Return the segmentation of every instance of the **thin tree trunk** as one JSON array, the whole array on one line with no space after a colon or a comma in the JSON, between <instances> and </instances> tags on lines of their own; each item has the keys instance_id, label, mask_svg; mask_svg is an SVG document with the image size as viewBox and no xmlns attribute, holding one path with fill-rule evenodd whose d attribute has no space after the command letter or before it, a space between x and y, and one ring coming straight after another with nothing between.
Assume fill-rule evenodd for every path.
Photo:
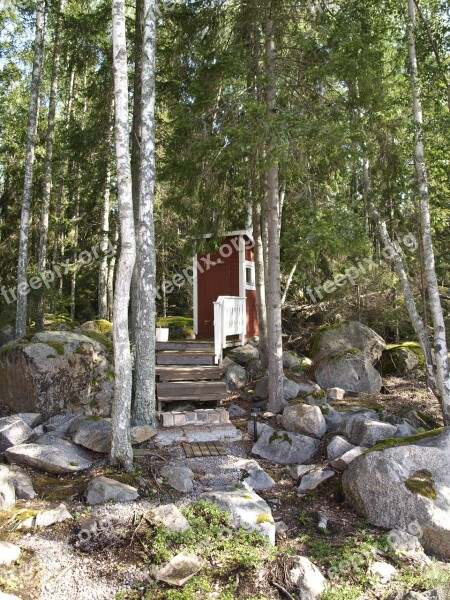
<instances>
[{"instance_id":1,"label":"thin tree trunk","mask_svg":"<svg viewBox=\"0 0 450 600\"><path fill-rule=\"evenodd\" d=\"M80 206L79 189L79 185L78 181L79 177L79 172L77 178L77 188L75 194L75 211L74 220L73 243L71 279L70 314L72 319L75 319L76 307L76 289L78 265L77 260L79 233Z\"/></svg>"},{"instance_id":2,"label":"thin tree trunk","mask_svg":"<svg viewBox=\"0 0 450 600\"><path fill-rule=\"evenodd\" d=\"M134 215L136 238L139 234L139 211L141 180L141 154L142 132L142 79L143 57L144 23L144 0L136 0L135 25L135 50L134 73L134 92L131 149L132 187ZM137 254L133 275L131 287L131 338L132 344L136 344L136 333L139 326L138 319L138 306L139 302L138 298L139 294L138 267L139 256Z\"/></svg>"},{"instance_id":3,"label":"thin tree trunk","mask_svg":"<svg viewBox=\"0 0 450 600\"><path fill-rule=\"evenodd\" d=\"M108 161L105 188L103 197L102 218L101 242L100 249L102 253L102 258L100 262L99 271L98 296L98 318L107 320L109 315L108 306L108 257L109 235L110 229L109 225L110 213L110 196L111 174L110 166Z\"/></svg>"},{"instance_id":4,"label":"thin tree trunk","mask_svg":"<svg viewBox=\"0 0 450 600\"><path fill-rule=\"evenodd\" d=\"M20 228L17 286L17 301L15 337L19 338L26 334L27 314L27 292L28 286L27 277L30 213L33 188L33 177L38 119L40 84L41 84L44 48L44 0L36 0L36 16L34 56L28 118L27 141L24 182Z\"/></svg>"},{"instance_id":5,"label":"thin tree trunk","mask_svg":"<svg viewBox=\"0 0 450 600\"><path fill-rule=\"evenodd\" d=\"M282 332L281 307L281 285L279 223L280 218L278 164L271 156L274 144L270 141L268 152L269 166L267 174L267 214L268 248L267 254L268 272L267 306L268 322L269 372L269 395L268 410L277 413L282 409L284 397L283 391ZM277 92L275 74L275 65L276 59L273 26L273 9L271 0L268 1L265 24L266 42L266 75L267 81L266 92L267 114L269 121L274 119L276 115L276 102Z\"/></svg>"},{"instance_id":6,"label":"thin tree trunk","mask_svg":"<svg viewBox=\"0 0 450 600\"><path fill-rule=\"evenodd\" d=\"M269 364L268 351L267 326L266 294L265 283L265 271L263 245L261 234L261 203L256 199L253 204L253 233L255 248L254 247L255 257L255 274L256 302L259 337L259 350L263 369L266 370Z\"/></svg>"},{"instance_id":7,"label":"thin tree trunk","mask_svg":"<svg viewBox=\"0 0 450 600\"><path fill-rule=\"evenodd\" d=\"M423 138L423 120L415 41L415 31L416 21L414 0L408 0L408 38L411 84L415 131L415 146L414 153L416 173L419 191L421 230L425 277L427 285L428 296L434 336L434 354L436 373L436 385L441 404L446 425L450 425L450 372L445 330L445 323L439 295L439 288L436 275L429 202L429 192Z\"/></svg>"},{"instance_id":8,"label":"thin tree trunk","mask_svg":"<svg viewBox=\"0 0 450 600\"><path fill-rule=\"evenodd\" d=\"M115 138L118 190L118 201L121 247L115 286L114 301L113 333L115 366L115 386L111 417L112 431L110 459L112 463L119 463L127 470L132 469L133 455L130 431L130 422L132 391L132 365L129 335L129 321L128 317L131 281L136 257L136 245L134 224L128 118L128 73L126 35L125 4L123 0L113 0L112 7L113 33L113 59L115 94Z\"/></svg>"},{"instance_id":9,"label":"thin tree trunk","mask_svg":"<svg viewBox=\"0 0 450 600\"><path fill-rule=\"evenodd\" d=\"M47 263L47 252L49 225L50 200L52 185L53 150L58 83L60 56L60 37L62 14L62 0L57 0L55 7L55 29L53 47L53 58L47 127L46 142L46 152L44 168L43 188L39 242L38 263L38 273L43 274L46 269ZM44 326L44 314L45 310L44 299L44 292L41 287L38 300L38 312L36 320L36 330L42 330Z\"/></svg>"},{"instance_id":10,"label":"thin tree trunk","mask_svg":"<svg viewBox=\"0 0 450 600\"><path fill-rule=\"evenodd\" d=\"M156 0L144 0L144 30L142 76L142 134L140 180L139 227L137 255L139 293L136 336L136 377L134 415L135 421L155 425L155 315L156 269L154 224L155 150L155 86L156 16Z\"/></svg>"},{"instance_id":11,"label":"thin tree trunk","mask_svg":"<svg viewBox=\"0 0 450 600\"><path fill-rule=\"evenodd\" d=\"M116 262L116 258L118 249L118 245L119 237L118 227L116 225L112 242L113 250L113 254L109 260L108 269L107 289L108 307L108 314L107 319L112 322L113 318L114 294L114 281Z\"/></svg>"},{"instance_id":12,"label":"thin tree trunk","mask_svg":"<svg viewBox=\"0 0 450 600\"><path fill-rule=\"evenodd\" d=\"M298 261L296 261L292 267L290 272L289 273L283 293L281 300L281 305L284 306L286 302L287 295L291 285L294 276L298 266Z\"/></svg>"}]
</instances>

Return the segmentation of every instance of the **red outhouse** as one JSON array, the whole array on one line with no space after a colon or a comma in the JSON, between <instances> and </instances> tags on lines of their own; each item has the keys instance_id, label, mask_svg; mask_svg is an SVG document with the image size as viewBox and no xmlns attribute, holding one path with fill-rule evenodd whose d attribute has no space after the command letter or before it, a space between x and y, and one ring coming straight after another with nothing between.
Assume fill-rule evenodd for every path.
<instances>
[{"instance_id":1,"label":"red outhouse","mask_svg":"<svg viewBox=\"0 0 450 600\"><path fill-rule=\"evenodd\" d=\"M225 341L227 334L234 338L238 335L242 344L247 339L258 336L258 330L256 306L255 268L254 245L251 229L228 233L217 251L203 254L197 254L194 259L194 329L196 337L204 339L218 339L217 327L222 327L222 336Z\"/></svg>"}]
</instances>

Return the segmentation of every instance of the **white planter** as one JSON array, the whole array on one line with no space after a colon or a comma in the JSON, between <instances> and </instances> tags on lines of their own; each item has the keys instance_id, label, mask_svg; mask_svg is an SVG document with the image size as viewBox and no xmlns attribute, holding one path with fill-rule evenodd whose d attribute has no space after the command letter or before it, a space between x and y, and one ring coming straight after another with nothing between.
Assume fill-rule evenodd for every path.
<instances>
[{"instance_id":1,"label":"white planter","mask_svg":"<svg viewBox=\"0 0 450 600\"><path fill-rule=\"evenodd\" d=\"M156 341L159 342L168 342L169 338L169 328L157 327L156 330Z\"/></svg>"}]
</instances>

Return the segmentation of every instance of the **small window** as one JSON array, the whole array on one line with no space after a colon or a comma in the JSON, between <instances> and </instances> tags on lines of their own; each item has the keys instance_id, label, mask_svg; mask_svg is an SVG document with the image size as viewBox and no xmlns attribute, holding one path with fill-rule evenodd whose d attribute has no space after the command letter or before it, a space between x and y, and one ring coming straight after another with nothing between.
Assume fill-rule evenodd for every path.
<instances>
[{"instance_id":1,"label":"small window","mask_svg":"<svg viewBox=\"0 0 450 600\"><path fill-rule=\"evenodd\" d=\"M255 289L255 268L254 263L250 263L248 262L247 261L245 270L246 274L245 282L246 286L246 289Z\"/></svg>"}]
</instances>

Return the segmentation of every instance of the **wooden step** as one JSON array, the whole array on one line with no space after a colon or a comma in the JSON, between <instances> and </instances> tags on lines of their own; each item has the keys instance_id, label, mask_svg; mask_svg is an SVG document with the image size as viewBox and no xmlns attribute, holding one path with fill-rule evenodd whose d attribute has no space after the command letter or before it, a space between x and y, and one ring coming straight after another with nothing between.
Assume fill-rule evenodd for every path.
<instances>
[{"instance_id":1,"label":"wooden step","mask_svg":"<svg viewBox=\"0 0 450 600\"><path fill-rule=\"evenodd\" d=\"M215 359L214 353L198 351L164 351L156 353L156 361L157 365L210 365L210 366L214 365Z\"/></svg>"},{"instance_id":2,"label":"wooden step","mask_svg":"<svg viewBox=\"0 0 450 600\"><path fill-rule=\"evenodd\" d=\"M203 395L222 394L222 398L227 396L227 387L225 383L221 381L200 381L196 382L184 381L179 382L157 383L157 390L158 398L167 397L183 396L186 397L202 397Z\"/></svg>"},{"instance_id":3,"label":"wooden step","mask_svg":"<svg viewBox=\"0 0 450 600\"><path fill-rule=\"evenodd\" d=\"M214 343L209 341L187 340L175 340L167 342L156 342L156 351L195 351L214 352Z\"/></svg>"},{"instance_id":4,"label":"wooden step","mask_svg":"<svg viewBox=\"0 0 450 600\"><path fill-rule=\"evenodd\" d=\"M189 403L214 403L218 405L223 401L227 394L220 393L216 393L206 394L207 393L197 396L189 395L187 396L178 394L173 396L157 396L158 404L159 405L162 403L184 402Z\"/></svg>"},{"instance_id":5,"label":"wooden step","mask_svg":"<svg viewBox=\"0 0 450 600\"><path fill-rule=\"evenodd\" d=\"M221 367L215 366L171 366L160 366L156 367L156 374L160 382L171 381L194 381L207 380L211 381L220 380L222 373Z\"/></svg>"}]
</instances>

